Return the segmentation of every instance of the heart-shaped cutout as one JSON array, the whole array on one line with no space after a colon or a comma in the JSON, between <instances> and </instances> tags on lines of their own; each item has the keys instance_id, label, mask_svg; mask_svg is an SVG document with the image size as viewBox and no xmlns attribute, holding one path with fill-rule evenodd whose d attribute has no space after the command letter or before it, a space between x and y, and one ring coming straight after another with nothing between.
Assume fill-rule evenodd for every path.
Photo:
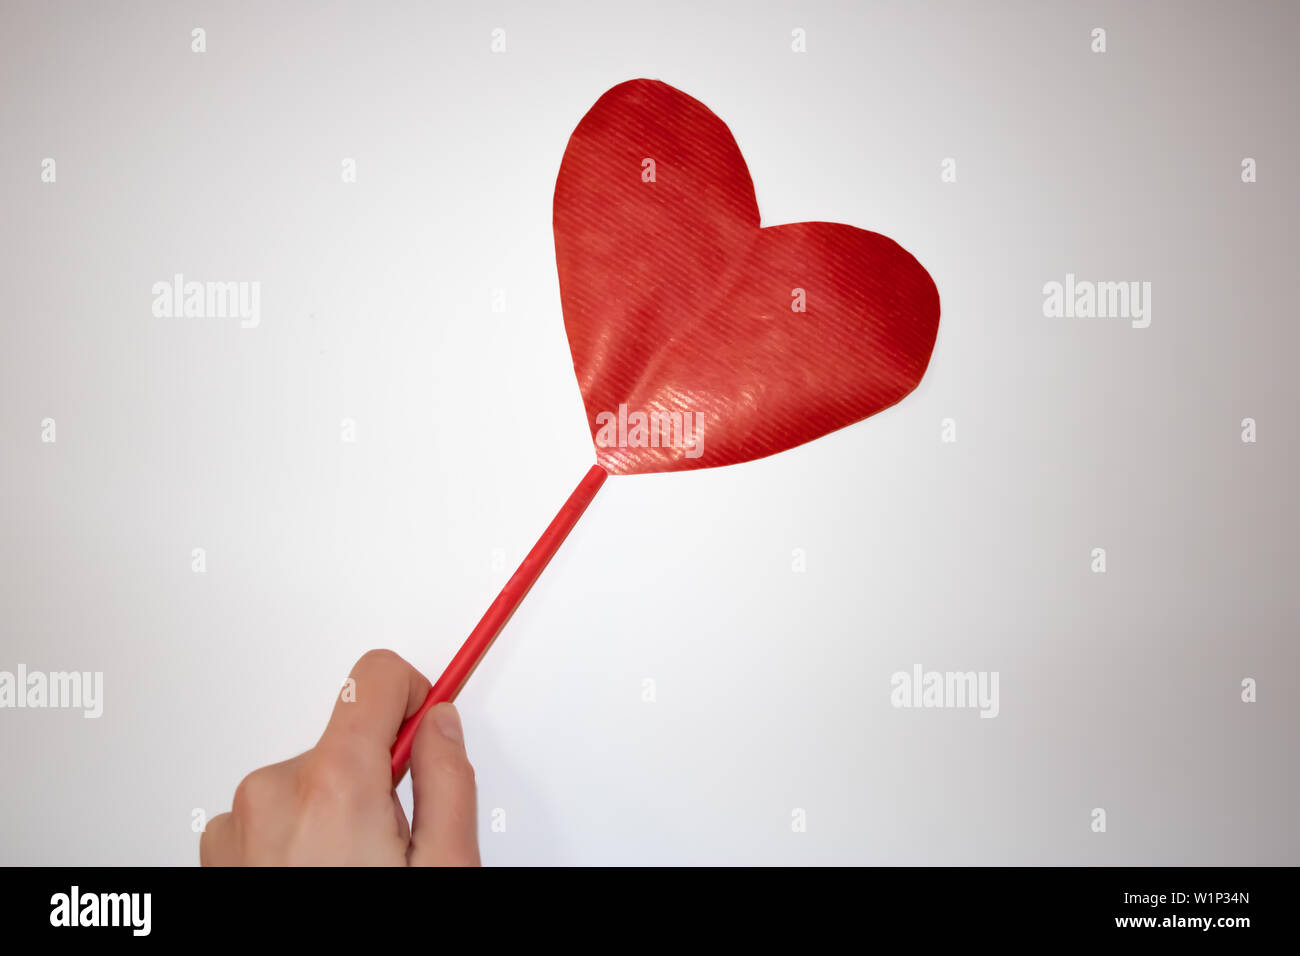
<instances>
[{"instance_id":1,"label":"heart-shaped cutout","mask_svg":"<svg viewBox=\"0 0 1300 956\"><path fill-rule=\"evenodd\" d=\"M748 168L727 126L701 103L663 82L640 79L617 85L602 96L574 130L562 161L554 197L554 235L564 321L599 463L611 474L671 471L739 463L785 450L861 420L898 402L919 384L930 358L939 326L939 297L933 280L912 255L887 237L838 223L805 222L762 228Z\"/></svg>"}]
</instances>

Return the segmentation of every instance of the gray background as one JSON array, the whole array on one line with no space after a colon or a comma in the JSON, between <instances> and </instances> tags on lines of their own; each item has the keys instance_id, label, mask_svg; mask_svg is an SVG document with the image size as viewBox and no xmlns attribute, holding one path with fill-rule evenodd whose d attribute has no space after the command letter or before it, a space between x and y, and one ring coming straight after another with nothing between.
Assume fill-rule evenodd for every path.
<instances>
[{"instance_id":1,"label":"gray background","mask_svg":"<svg viewBox=\"0 0 1300 956\"><path fill-rule=\"evenodd\" d=\"M1293 4L708 4L4 3L0 15L0 669L103 670L106 711L97 722L70 711L0 710L0 863L185 864L198 860L191 811L222 812L242 775L312 744L350 665L368 647L390 646L435 677L594 457L563 333L550 225L553 182L569 132L604 89L633 76L658 77L704 101L730 125L749 163L766 225L810 218L845 222L894 237L936 277L944 312L931 368L915 394L881 416L775 458L710 472L611 479L459 699L479 783L485 863L1298 863L1296 436L1297 5ZM1002 714L891 708L889 676L918 662L930 670L999 670ZM1153 324L1042 317L1042 286L1065 276L1153 283ZM262 322L153 318L151 286L178 271L193 279L262 282ZM1091 548L1107 548L1108 573L1090 573ZM1259 680L1258 703L1240 702L1242 678ZM191 573L191 548L207 548L208 573ZM1244 156L1258 159L1259 182L1239 181ZM340 183L342 158L357 159L358 183ZM939 182L942 158L957 159L958 182ZM190 52L192 27L207 29L207 53ZM339 441L341 418L357 420L356 444ZM1239 440L1245 416L1258 420L1258 443ZM44 417L57 419L57 444L39 441ZM1090 831L1092 807L1107 809L1107 833ZM57 159L57 183L40 182L42 158ZM1108 30L1108 53L1089 51L1096 26ZM492 28L506 29L507 52L489 52ZM807 53L790 51L793 28L807 30ZM506 833L489 831L492 809L506 810ZM959 441L939 441L949 416Z\"/></svg>"}]
</instances>

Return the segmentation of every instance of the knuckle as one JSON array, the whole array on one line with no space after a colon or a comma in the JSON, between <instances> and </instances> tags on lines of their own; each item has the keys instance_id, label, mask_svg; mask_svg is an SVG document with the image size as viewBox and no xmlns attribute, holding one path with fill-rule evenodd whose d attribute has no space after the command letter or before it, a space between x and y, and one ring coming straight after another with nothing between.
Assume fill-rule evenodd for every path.
<instances>
[{"instance_id":1,"label":"knuckle","mask_svg":"<svg viewBox=\"0 0 1300 956\"><path fill-rule=\"evenodd\" d=\"M437 774L461 779L473 784L475 780L475 770L465 754L462 752L442 754L436 757L432 763L432 768Z\"/></svg>"},{"instance_id":2,"label":"knuckle","mask_svg":"<svg viewBox=\"0 0 1300 956\"><path fill-rule=\"evenodd\" d=\"M316 750L303 764L298 775L299 796L308 801L337 801L351 792L356 775L346 754L333 750Z\"/></svg>"},{"instance_id":3,"label":"knuckle","mask_svg":"<svg viewBox=\"0 0 1300 956\"><path fill-rule=\"evenodd\" d=\"M225 866L240 860L240 837L250 828L237 822L232 811L211 817L200 834L199 851L200 866ZM257 829L261 823L255 823L253 829Z\"/></svg>"},{"instance_id":4,"label":"knuckle","mask_svg":"<svg viewBox=\"0 0 1300 956\"><path fill-rule=\"evenodd\" d=\"M267 768L261 768L246 775L236 788L232 801L232 815L246 820L255 817L266 808L273 798L273 792L275 788L273 777Z\"/></svg>"}]
</instances>

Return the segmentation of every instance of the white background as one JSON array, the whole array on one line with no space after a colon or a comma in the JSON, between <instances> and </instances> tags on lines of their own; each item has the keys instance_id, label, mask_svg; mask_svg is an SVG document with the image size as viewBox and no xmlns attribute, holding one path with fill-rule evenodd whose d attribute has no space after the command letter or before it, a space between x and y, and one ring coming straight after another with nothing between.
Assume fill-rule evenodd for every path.
<instances>
[{"instance_id":1,"label":"white background","mask_svg":"<svg viewBox=\"0 0 1300 956\"><path fill-rule=\"evenodd\" d=\"M105 713L0 710L0 863L189 864L198 861L192 811L222 812L242 775L313 743L351 664L368 647L392 647L434 678L594 458L562 326L551 233L553 183L569 132L606 88L637 75L663 79L708 104L732 129L752 171L765 225L807 219L840 221L894 237L935 276L944 310L932 365L916 393L878 417L772 459L709 472L611 479L461 695L487 863L1297 863L1297 564L1295 327L1297 10L1292 4L567 4L17 4L0 11L0 669L104 671ZM1001 714L891 708L889 675L919 663L927 669L1000 672ZM1153 283L1152 324L1043 318L1042 286L1066 276ZM151 285L178 272L197 280L261 282L262 322L153 318ZM1108 573L1090 573L1092 548L1107 548ZM1258 159L1259 182L1240 182L1244 156ZM1091 30L1108 29L1108 52L1091 53ZM57 159L57 183L40 182L42 158ZM357 421L356 444L338 440L343 417ZM57 444L39 441L44 417L57 420ZM958 182L939 181L944 157L957 159ZM1258 680L1258 703L1239 700L1245 677ZM207 53L190 52L193 27L207 30ZM357 160L358 183L340 182L344 157ZM194 547L207 549L207 574L191 573ZM1246 416L1258 421L1258 443L1239 440ZM940 443L942 419L955 419L958 442ZM507 52L489 52L494 27L506 29ZM807 53L790 51L794 28L807 30Z\"/></svg>"}]
</instances>

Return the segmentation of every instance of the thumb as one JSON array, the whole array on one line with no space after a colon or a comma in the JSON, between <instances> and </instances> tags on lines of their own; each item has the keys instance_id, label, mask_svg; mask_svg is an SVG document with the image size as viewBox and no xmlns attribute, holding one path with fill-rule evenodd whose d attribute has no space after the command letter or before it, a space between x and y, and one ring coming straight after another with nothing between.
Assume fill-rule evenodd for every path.
<instances>
[{"instance_id":1,"label":"thumb","mask_svg":"<svg viewBox=\"0 0 1300 956\"><path fill-rule=\"evenodd\" d=\"M411 843L407 861L414 866L478 866L480 862L477 838L475 777L465 751L461 721L455 707L448 703L440 703L430 710L421 722L413 743L410 764L414 806Z\"/></svg>"}]
</instances>

